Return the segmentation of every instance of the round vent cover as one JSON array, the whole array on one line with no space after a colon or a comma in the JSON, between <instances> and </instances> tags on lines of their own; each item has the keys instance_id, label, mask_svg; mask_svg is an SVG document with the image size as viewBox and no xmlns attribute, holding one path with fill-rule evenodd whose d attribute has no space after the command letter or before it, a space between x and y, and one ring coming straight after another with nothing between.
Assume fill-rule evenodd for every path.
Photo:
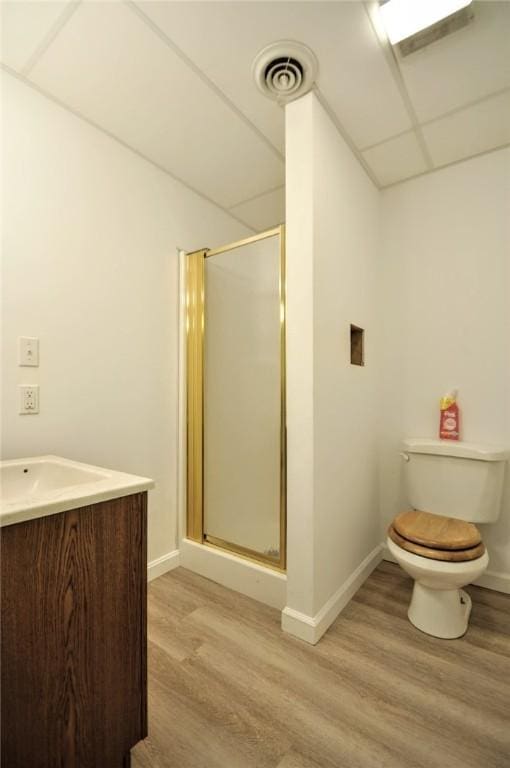
<instances>
[{"instance_id":1,"label":"round vent cover","mask_svg":"<svg viewBox=\"0 0 510 768\"><path fill-rule=\"evenodd\" d=\"M285 103L305 94L311 89L316 78L318 67L316 58L312 51L305 45L294 41L280 41L267 46L257 55L253 63L253 74L256 84L263 93L281 103Z\"/></svg>"}]
</instances>

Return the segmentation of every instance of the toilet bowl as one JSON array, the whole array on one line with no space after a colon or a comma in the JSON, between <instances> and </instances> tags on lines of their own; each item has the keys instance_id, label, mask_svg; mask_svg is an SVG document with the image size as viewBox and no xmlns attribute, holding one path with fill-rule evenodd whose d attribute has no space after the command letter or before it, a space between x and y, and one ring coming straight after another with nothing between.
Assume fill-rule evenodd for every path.
<instances>
[{"instance_id":1,"label":"toilet bowl","mask_svg":"<svg viewBox=\"0 0 510 768\"><path fill-rule=\"evenodd\" d=\"M510 455L508 448L452 441L421 438L408 438L403 444L401 455L408 502L413 508L396 516L388 529L387 548L396 561L414 580L413 594L407 613L412 624L423 632L439 638L450 639L461 637L467 631L472 601L463 588L481 576L488 566L489 558L476 523L489 524L495 522L500 514L505 467Z\"/></svg>"},{"instance_id":2,"label":"toilet bowl","mask_svg":"<svg viewBox=\"0 0 510 768\"><path fill-rule=\"evenodd\" d=\"M489 558L483 546L482 554L474 559L458 560L433 559L408 550L395 542L391 535L387 535L387 548L397 562L414 580L413 594L408 611L408 617L412 624L424 633L443 639L453 639L463 636L467 630L471 609L471 597L461 588L480 577L488 566ZM450 550L437 550L439 557L450 554ZM451 550L459 556L462 550Z\"/></svg>"}]
</instances>

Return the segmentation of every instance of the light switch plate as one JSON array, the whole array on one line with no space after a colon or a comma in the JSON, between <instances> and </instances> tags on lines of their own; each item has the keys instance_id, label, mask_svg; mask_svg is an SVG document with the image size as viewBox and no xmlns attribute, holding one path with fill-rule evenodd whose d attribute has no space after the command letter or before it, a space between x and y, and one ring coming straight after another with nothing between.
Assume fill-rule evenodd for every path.
<instances>
[{"instance_id":1,"label":"light switch plate","mask_svg":"<svg viewBox=\"0 0 510 768\"><path fill-rule=\"evenodd\" d=\"M39 339L35 337L18 337L18 362L19 366L26 366L35 367L39 366Z\"/></svg>"},{"instance_id":2,"label":"light switch plate","mask_svg":"<svg viewBox=\"0 0 510 768\"><path fill-rule=\"evenodd\" d=\"M20 414L39 414L39 385L19 385L19 393L20 397L19 410Z\"/></svg>"}]
</instances>

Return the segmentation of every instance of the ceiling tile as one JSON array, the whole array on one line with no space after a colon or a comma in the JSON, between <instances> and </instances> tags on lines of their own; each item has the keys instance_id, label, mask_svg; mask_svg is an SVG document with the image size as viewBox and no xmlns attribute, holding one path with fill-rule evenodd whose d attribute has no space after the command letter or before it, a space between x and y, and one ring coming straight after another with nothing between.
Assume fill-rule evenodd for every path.
<instances>
[{"instance_id":1,"label":"ceiling tile","mask_svg":"<svg viewBox=\"0 0 510 768\"><path fill-rule=\"evenodd\" d=\"M510 86L510 58L509 51L510 29L510 2L491 2L475 2L475 19L470 25L399 61L409 95L420 121L427 121L468 103Z\"/></svg>"},{"instance_id":2,"label":"ceiling tile","mask_svg":"<svg viewBox=\"0 0 510 768\"><path fill-rule=\"evenodd\" d=\"M319 60L319 87L357 147L373 144L409 128L411 122L362 2L143 2L137 4L215 83L276 146L283 147L283 115L278 106L259 93L252 79L251 68L254 57L264 46L281 39L292 39L308 44Z\"/></svg>"},{"instance_id":3,"label":"ceiling tile","mask_svg":"<svg viewBox=\"0 0 510 768\"><path fill-rule=\"evenodd\" d=\"M421 128L435 166L440 166L510 143L510 91L507 92L455 113L426 125Z\"/></svg>"},{"instance_id":4,"label":"ceiling tile","mask_svg":"<svg viewBox=\"0 0 510 768\"><path fill-rule=\"evenodd\" d=\"M382 187L427 171L427 165L416 136L414 132L409 132L362 152L363 157L375 174Z\"/></svg>"},{"instance_id":5,"label":"ceiling tile","mask_svg":"<svg viewBox=\"0 0 510 768\"><path fill-rule=\"evenodd\" d=\"M260 232L278 225L285 221L285 188L280 188L269 192L256 198L232 207L231 211L243 221L258 232Z\"/></svg>"},{"instance_id":6,"label":"ceiling tile","mask_svg":"<svg viewBox=\"0 0 510 768\"><path fill-rule=\"evenodd\" d=\"M284 149L284 110L274 101L266 97L258 91L251 77L251 66L253 58L260 49L275 39L271 32L268 40L268 29L264 22L269 8L254 8L255 3L221 2L155 2L142 0L136 5L214 82L282 153Z\"/></svg>"},{"instance_id":7,"label":"ceiling tile","mask_svg":"<svg viewBox=\"0 0 510 768\"><path fill-rule=\"evenodd\" d=\"M66 6L67 2L26 2L22 0L8 0L1 3L0 7L1 23L1 59L3 63L18 71L24 67L62 13Z\"/></svg>"},{"instance_id":8,"label":"ceiling tile","mask_svg":"<svg viewBox=\"0 0 510 768\"><path fill-rule=\"evenodd\" d=\"M239 117L125 4L118 2L99 3L87 2L81 5L33 69L29 77L49 93L107 130L201 192L227 207L282 183L284 179L284 165L280 157Z\"/></svg>"}]
</instances>

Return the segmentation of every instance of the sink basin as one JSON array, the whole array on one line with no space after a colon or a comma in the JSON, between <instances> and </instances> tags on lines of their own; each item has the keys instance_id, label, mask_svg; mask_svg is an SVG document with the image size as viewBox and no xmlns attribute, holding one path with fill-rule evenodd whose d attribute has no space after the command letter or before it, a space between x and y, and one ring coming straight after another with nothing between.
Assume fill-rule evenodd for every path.
<instances>
[{"instance_id":1,"label":"sink basin","mask_svg":"<svg viewBox=\"0 0 510 768\"><path fill-rule=\"evenodd\" d=\"M100 471L73 466L67 463L48 457L41 460L30 460L2 465L0 469L1 496L2 500L7 502L24 497L43 494L80 484L94 482L106 478L107 474Z\"/></svg>"},{"instance_id":2,"label":"sink basin","mask_svg":"<svg viewBox=\"0 0 510 768\"><path fill-rule=\"evenodd\" d=\"M154 482L150 479L77 462L56 456L42 456L33 458L21 459L0 462L0 525L2 526L68 510L110 499L137 493L154 487Z\"/></svg>"}]
</instances>

